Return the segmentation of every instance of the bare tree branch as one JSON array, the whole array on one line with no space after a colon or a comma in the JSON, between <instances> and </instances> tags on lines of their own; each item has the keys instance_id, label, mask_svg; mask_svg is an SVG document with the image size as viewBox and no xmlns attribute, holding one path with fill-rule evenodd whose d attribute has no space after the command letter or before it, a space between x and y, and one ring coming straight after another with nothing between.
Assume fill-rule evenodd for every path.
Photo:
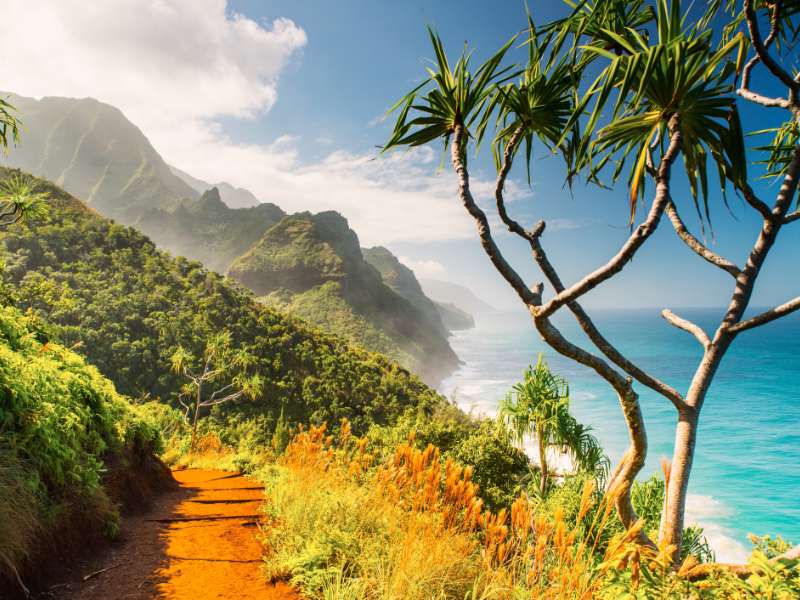
<instances>
[{"instance_id":1,"label":"bare tree branch","mask_svg":"<svg viewBox=\"0 0 800 600\"><path fill-rule=\"evenodd\" d=\"M671 165L679 153L681 142L681 135L678 122L679 118L677 114L672 117L669 127L671 134L670 143L667 150L661 160L656 179L656 194L646 220L636 228L617 254L604 265L554 297L537 310L544 316L550 316L556 310L570 301L576 299L621 271L638 250L656 229L669 199L669 178Z\"/></svg>"},{"instance_id":2,"label":"bare tree branch","mask_svg":"<svg viewBox=\"0 0 800 600\"><path fill-rule=\"evenodd\" d=\"M751 251L746 264L737 279L737 283L727 312L715 338L724 337L728 330L739 322L749 303L758 275L767 256L776 239L797 189L800 176L800 145L794 148L782 185L778 193L774 207L771 212L772 218L764 221L760 234Z\"/></svg>"},{"instance_id":3,"label":"bare tree branch","mask_svg":"<svg viewBox=\"0 0 800 600\"><path fill-rule=\"evenodd\" d=\"M750 90L744 87L740 87L735 93L744 99L768 108L779 108L786 109L790 108L791 104L789 100L785 98L778 98L768 97Z\"/></svg>"},{"instance_id":4,"label":"bare tree branch","mask_svg":"<svg viewBox=\"0 0 800 600\"><path fill-rule=\"evenodd\" d=\"M779 12L780 2L775 3L771 17L771 31L766 41L762 41L756 14L752 0L744 0L744 13L751 41L759 59L773 75L786 85L792 92L796 93L800 88L800 84L792 78L792 76L781 67L768 52L769 44L774 40L777 33L777 25L779 18Z\"/></svg>"},{"instance_id":5,"label":"bare tree branch","mask_svg":"<svg viewBox=\"0 0 800 600\"><path fill-rule=\"evenodd\" d=\"M461 200L466 209L476 222L481 243L486 253L497 270L517 293L526 305L532 305L537 302L536 297L525 284L520 276L506 261L493 239L485 213L476 205L469 188L469 177L463 159L464 133L463 125L457 124L454 129L451 147L451 158L453 167L458 177L458 191Z\"/></svg>"},{"instance_id":6,"label":"bare tree branch","mask_svg":"<svg viewBox=\"0 0 800 600\"><path fill-rule=\"evenodd\" d=\"M765 220L772 220L775 218L771 209L766 203L759 199L749 184L747 184L740 190L746 202L758 212L760 213Z\"/></svg>"},{"instance_id":7,"label":"bare tree branch","mask_svg":"<svg viewBox=\"0 0 800 600\"><path fill-rule=\"evenodd\" d=\"M788 214L784 219L783 222L784 224L788 224L797 220L800 219L800 210L797 210L792 213Z\"/></svg>"},{"instance_id":8,"label":"bare tree branch","mask_svg":"<svg viewBox=\"0 0 800 600\"><path fill-rule=\"evenodd\" d=\"M519 127L514 133L507 143L504 153L504 159L496 182L495 195L498 213L503 223L513 232L529 242L533 256L546 278L557 293L564 291L564 286L557 272L548 258L540 242L540 238L545 229L545 222L541 220L533 230L526 230L507 214L504 198L504 184L510 169L515 148L522 136L523 128ZM674 388L645 372L619 352L599 331L592 320L577 301L569 301L567 306L574 315L580 326L594 344L606 357L636 380L667 398L679 409L684 406L682 395Z\"/></svg>"},{"instance_id":9,"label":"bare tree branch","mask_svg":"<svg viewBox=\"0 0 800 600\"><path fill-rule=\"evenodd\" d=\"M704 348L706 350L710 347L711 341L709 337L701 327L694 323L678 316L668 309L664 309L661 314L664 319L674 326L680 329L688 332L694 335Z\"/></svg>"},{"instance_id":10,"label":"bare tree branch","mask_svg":"<svg viewBox=\"0 0 800 600\"><path fill-rule=\"evenodd\" d=\"M787 315L800 309L800 296L790 301L780 305L770 310L764 312L752 318L740 322L729 328L729 332L736 333L760 326Z\"/></svg>"},{"instance_id":11,"label":"bare tree branch","mask_svg":"<svg viewBox=\"0 0 800 600\"><path fill-rule=\"evenodd\" d=\"M733 263L715 253L708 248L689 232L679 215L675 204L670 200L666 207L666 213L672 223L675 230L680 239L693 251L710 263L724 270L734 277L738 276L740 269Z\"/></svg>"},{"instance_id":12,"label":"bare tree branch","mask_svg":"<svg viewBox=\"0 0 800 600\"><path fill-rule=\"evenodd\" d=\"M461 157L461 138L464 129L457 125L452 144L452 161L459 177L459 190L464 206L476 221L483 248L496 268L516 290L530 311L537 329L548 344L560 353L593 369L611 385L617 393L629 431L631 444L625 464L617 471L615 500L620 517L625 527L631 527L638 519L630 499L630 489L636 476L644 465L647 449L646 431L637 395L631 384L631 380L624 377L602 359L567 341L546 316L539 315L535 308L541 304L542 283L537 283L531 290L524 286L516 273L507 263L494 242L489 225L484 213L475 204L468 189L468 176ZM514 232L529 240L536 240L544 227L542 223L532 232L527 232L507 215L502 197L503 184L508 173L513 146L507 145L503 174L498 177L496 193L502 220ZM641 544L654 545L644 532L640 530L639 539ZM517 285L523 285L524 293L517 289Z\"/></svg>"}]
</instances>

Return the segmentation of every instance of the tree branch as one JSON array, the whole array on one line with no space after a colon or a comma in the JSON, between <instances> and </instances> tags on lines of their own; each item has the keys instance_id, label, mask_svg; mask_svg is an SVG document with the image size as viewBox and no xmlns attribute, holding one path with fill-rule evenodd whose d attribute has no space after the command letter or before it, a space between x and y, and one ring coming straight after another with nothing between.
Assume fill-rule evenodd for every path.
<instances>
[{"instance_id":1,"label":"tree branch","mask_svg":"<svg viewBox=\"0 0 800 600\"><path fill-rule=\"evenodd\" d=\"M564 286L558 274L548 258L540 242L540 238L545 229L545 222L541 220L533 230L526 230L508 215L504 199L504 184L511 167L514 151L522 136L523 128L519 127L514 133L506 145L503 162L496 181L495 195L498 213L502 221L511 231L529 242L533 256L546 278L557 293L564 291ZM592 320L577 301L573 300L566 304L583 330L594 344L605 356L637 381L669 399L678 410L685 406L682 395L674 388L643 371L619 352L599 331Z\"/></svg>"},{"instance_id":2,"label":"tree branch","mask_svg":"<svg viewBox=\"0 0 800 600\"><path fill-rule=\"evenodd\" d=\"M711 341L709 337L701 327L694 323L678 316L668 309L664 309L662 312L662 317L675 327L693 334L706 351L710 347Z\"/></svg>"},{"instance_id":3,"label":"tree branch","mask_svg":"<svg viewBox=\"0 0 800 600\"><path fill-rule=\"evenodd\" d=\"M616 255L603 266L588 275L570 287L559 293L537 310L544 316L550 316L560 307L586 293L621 271L638 250L656 229L669 199L669 177L671 165L679 153L681 141L681 135L678 122L678 114L671 118L669 127L671 133L670 144L660 163L656 180L656 194L646 220L638 226Z\"/></svg>"},{"instance_id":4,"label":"tree branch","mask_svg":"<svg viewBox=\"0 0 800 600\"><path fill-rule=\"evenodd\" d=\"M774 216L771 209L766 203L759 199L749 184L746 184L741 190L746 202L758 212L760 213L765 220L770 221L774 219Z\"/></svg>"},{"instance_id":5,"label":"tree branch","mask_svg":"<svg viewBox=\"0 0 800 600\"><path fill-rule=\"evenodd\" d=\"M787 315L800 309L800 296L790 301L780 305L774 308L749 319L740 322L730 327L729 331L733 333L737 333L760 326Z\"/></svg>"},{"instance_id":6,"label":"tree branch","mask_svg":"<svg viewBox=\"0 0 800 600\"><path fill-rule=\"evenodd\" d=\"M476 222L479 238L486 253L497 270L512 287L527 306L533 305L539 301L515 270L506 261L493 239L488 221L485 214L476 204L469 189L469 177L463 160L464 130L463 125L457 124L454 129L451 147L451 160L458 177L458 193L463 205Z\"/></svg>"},{"instance_id":7,"label":"tree branch","mask_svg":"<svg viewBox=\"0 0 800 600\"><path fill-rule=\"evenodd\" d=\"M787 87L795 93L800 89L800 84L791 77L773 58L768 51L769 44L774 40L777 33L780 3L776 2L771 17L771 31L766 41L762 41L756 14L752 0L744 0L744 13L751 41L759 59L773 75L783 82Z\"/></svg>"},{"instance_id":8,"label":"tree branch","mask_svg":"<svg viewBox=\"0 0 800 600\"><path fill-rule=\"evenodd\" d=\"M746 264L739 275L727 312L717 333L717 337L724 337L728 331L739 323L749 303L758 275L765 260L776 239L798 187L798 179L800 179L800 144L794 149L773 209L771 212L772 218L764 221L760 234L752 248Z\"/></svg>"},{"instance_id":9,"label":"tree branch","mask_svg":"<svg viewBox=\"0 0 800 600\"><path fill-rule=\"evenodd\" d=\"M634 480L644 464L647 450L646 430L637 395L629 380L621 375L602 359L569 342L552 324L547 316L539 315L535 308L541 304L542 284L537 284L531 292L533 302L526 302L537 329L548 344L559 353L591 368L610 384L617 393L631 440L631 446L615 473L615 503L621 520L626 527L632 527L638 519L630 499L630 490ZM540 222L533 231L527 231L507 215L503 195L504 182L509 172L515 147L521 138L522 128L514 132L506 146L503 163L497 179L495 194L499 216L510 231L529 241L533 250L538 244L538 240L544 230L544 222ZM601 342L606 351L615 352L615 356L635 368L604 339L577 302L571 300L569 304L584 329L595 342ZM469 211L478 222L479 234L490 236L488 227L473 210ZM547 277L555 277L553 286L563 288L554 270L544 270ZM639 543L655 546L644 532L639 532ZM493 245L481 240L488 254ZM496 267L497 260L490 255Z\"/></svg>"},{"instance_id":10,"label":"tree branch","mask_svg":"<svg viewBox=\"0 0 800 600\"><path fill-rule=\"evenodd\" d=\"M800 210L796 210L785 217L783 221L784 224L788 224L797 220L800 219Z\"/></svg>"},{"instance_id":11,"label":"tree branch","mask_svg":"<svg viewBox=\"0 0 800 600\"><path fill-rule=\"evenodd\" d=\"M694 252L710 263L724 270L734 277L738 276L740 269L733 263L713 252L692 235L685 226L678 213L675 204L670 200L666 207L666 213L672 223L675 230L679 238Z\"/></svg>"}]
</instances>

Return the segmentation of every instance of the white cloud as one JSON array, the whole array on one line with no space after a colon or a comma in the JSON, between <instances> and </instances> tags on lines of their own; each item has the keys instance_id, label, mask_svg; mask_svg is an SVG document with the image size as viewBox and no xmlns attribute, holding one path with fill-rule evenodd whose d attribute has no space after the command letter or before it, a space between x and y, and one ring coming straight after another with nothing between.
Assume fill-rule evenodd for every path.
<instances>
[{"instance_id":1,"label":"white cloud","mask_svg":"<svg viewBox=\"0 0 800 600\"><path fill-rule=\"evenodd\" d=\"M119 107L146 135L169 163L207 181L226 181L252 191L260 200L275 202L288 211L335 209L345 214L365 245L407 240L419 241L474 237L474 224L455 197L455 179L451 172L435 173L440 156L428 148L376 157L373 149L368 153L331 152L324 160L309 164L298 154L296 137L287 134L261 144L244 144L230 138L220 123L220 117L262 118L278 99L278 78L290 59L306 44L306 35L299 25L281 17L263 24L227 10L227 0L121 0L93 2L82 0L12 0L4 6L5 21L15 24L0 36L0 52L11 59L4 64L2 86L11 92L34 97L53 95L80 97L91 96ZM472 189L477 197L492 199L492 182L475 178ZM513 197L518 190L512 185L508 194Z\"/></svg>"},{"instance_id":2,"label":"white cloud","mask_svg":"<svg viewBox=\"0 0 800 600\"><path fill-rule=\"evenodd\" d=\"M3 77L3 88L20 94L38 97L45 95L90 96L117 106L149 135L157 148L164 138L174 137L174 130L208 127L208 120L221 116L252 117L272 107L277 97L276 80L291 56L307 42L305 32L290 20L279 18L270 23L259 24L237 13L226 13L226 0L120 0L96 2L81 0L12 0L4 6L4 17L13 24L0 39L0 52L11 58Z\"/></svg>"},{"instance_id":3,"label":"white cloud","mask_svg":"<svg viewBox=\"0 0 800 600\"><path fill-rule=\"evenodd\" d=\"M436 278L446 275L446 270L443 264L435 260L417 260L403 256L399 256L399 261L412 270L418 278Z\"/></svg>"}]
</instances>

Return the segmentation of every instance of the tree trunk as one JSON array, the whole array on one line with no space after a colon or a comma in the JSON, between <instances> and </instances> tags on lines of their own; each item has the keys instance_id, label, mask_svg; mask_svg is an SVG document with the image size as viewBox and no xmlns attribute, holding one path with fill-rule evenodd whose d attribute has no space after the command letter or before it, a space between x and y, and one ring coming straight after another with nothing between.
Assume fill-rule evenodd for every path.
<instances>
[{"instance_id":1,"label":"tree trunk","mask_svg":"<svg viewBox=\"0 0 800 600\"><path fill-rule=\"evenodd\" d=\"M693 415L681 414L679 417L675 433L675 440L673 456L668 479L659 533L660 543L673 546L673 564L677 566L680 559L688 483L691 470L696 442L698 419Z\"/></svg>"},{"instance_id":2,"label":"tree trunk","mask_svg":"<svg viewBox=\"0 0 800 600\"><path fill-rule=\"evenodd\" d=\"M547 491L548 472L548 468L546 454L546 446L542 429L543 428L537 426L536 433L539 455L541 475L540 480L540 493L543 499Z\"/></svg>"},{"instance_id":3,"label":"tree trunk","mask_svg":"<svg viewBox=\"0 0 800 600\"><path fill-rule=\"evenodd\" d=\"M194 454L196 442L196 435L199 416L200 409L201 395L202 385L198 384L195 400L194 414L193 421L191 439L190 448L190 452Z\"/></svg>"}]
</instances>

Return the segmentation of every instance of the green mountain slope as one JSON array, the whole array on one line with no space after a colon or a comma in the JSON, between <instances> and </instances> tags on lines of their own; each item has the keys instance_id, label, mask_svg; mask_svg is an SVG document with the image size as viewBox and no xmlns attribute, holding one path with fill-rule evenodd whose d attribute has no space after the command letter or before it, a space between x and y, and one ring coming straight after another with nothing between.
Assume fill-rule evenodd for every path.
<instances>
[{"instance_id":1,"label":"green mountain slope","mask_svg":"<svg viewBox=\"0 0 800 600\"><path fill-rule=\"evenodd\" d=\"M267 428L273 426L282 406L292 422L350 419L358 431L371 423L391 421L407 407L434 407L443 399L404 369L384 357L352 346L342 339L328 335L254 301L251 294L197 263L159 251L149 239L135 230L110 222L53 185L45 184L51 198L49 214L25 228L17 228L0 234L0 258L5 264L3 276L16 304L48 319L65 345L79 344L79 351L116 383L119 391L135 397L150 396L172 401L184 382L170 370L170 358L180 344L198 356L210 335L223 330L230 332L235 346L245 346L259 358L253 368L266 382L259 399L226 406L240 414L259 414Z\"/></svg>"},{"instance_id":2,"label":"green mountain slope","mask_svg":"<svg viewBox=\"0 0 800 600\"><path fill-rule=\"evenodd\" d=\"M378 270L385 284L407 300L425 314L429 322L433 324L442 335L448 335L448 328L443 324L440 313L435 304L423 292L421 287L412 270L401 263L388 249L379 246L371 248L362 249L363 256L366 261Z\"/></svg>"},{"instance_id":3,"label":"green mountain slope","mask_svg":"<svg viewBox=\"0 0 800 600\"><path fill-rule=\"evenodd\" d=\"M267 229L282 219L286 215L277 205L266 203L248 208L231 209L222 201L217 187L208 190L197 200L182 200L177 206L169 210L154 208L147 210L137 219L135 226L144 232L160 247L176 255L183 256L202 262L209 269L223 273L234 259L242 254L264 234Z\"/></svg>"},{"instance_id":4,"label":"green mountain slope","mask_svg":"<svg viewBox=\"0 0 800 600\"><path fill-rule=\"evenodd\" d=\"M200 194L173 173L140 130L116 108L89 98L81 99L45 97L41 101L12 95L11 100L24 124L24 141L5 158L5 163L50 180L86 202L103 214L129 224L146 208L171 206L180 198L196 198Z\"/></svg>"},{"instance_id":5,"label":"green mountain slope","mask_svg":"<svg viewBox=\"0 0 800 600\"><path fill-rule=\"evenodd\" d=\"M103 215L135 227L174 255L200 261L208 269L224 274L238 258L240 266L258 255L249 249L286 215L276 204L260 203L248 192L222 183L223 188L211 188L198 195L205 182L168 166L137 127L115 108L91 99L45 98L39 101L18 97L13 98L27 127L22 143L7 157L7 162L63 185L65 190L88 200L88 204ZM319 298L307 297L296 305L281 297L281 305L332 333L340 334L372 351L384 353L421 374L428 381L435 384L458 364L447 340L447 332L429 300L403 284L396 291L412 304L411 308L371 275L361 275L367 270L354 233L349 245L338 245L333 254L353 255L344 268L349 278L332 277L351 286L340 292L329 287L315 291ZM261 295L283 288L304 293L330 280L315 274L318 264L305 271L300 291L283 283L298 276L291 262L277 262L255 277L248 277L242 269L238 280ZM297 251L284 231L287 257ZM255 202L255 206L232 208L225 203L226 196L234 203L247 204ZM365 285L364 293L357 293L354 286ZM269 292L262 289L265 280L269 280ZM339 233L346 239L346 223Z\"/></svg>"},{"instance_id":6,"label":"green mountain slope","mask_svg":"<svg viewBox=\"0 0 800 600\"><path fill-rule=\"evenodd\" d=\"M383 283L380 272L365 260L355 234L340 214L330 211L317 214L304 213L288 216L267 231L264 236L243 255L231 264L228 274L265 299L354 342L387 354L416 372L427 381L436 383L457 366L458 360L446 340L446 333L436 312L431 316Z\"/></svg>"}]
</instances>

